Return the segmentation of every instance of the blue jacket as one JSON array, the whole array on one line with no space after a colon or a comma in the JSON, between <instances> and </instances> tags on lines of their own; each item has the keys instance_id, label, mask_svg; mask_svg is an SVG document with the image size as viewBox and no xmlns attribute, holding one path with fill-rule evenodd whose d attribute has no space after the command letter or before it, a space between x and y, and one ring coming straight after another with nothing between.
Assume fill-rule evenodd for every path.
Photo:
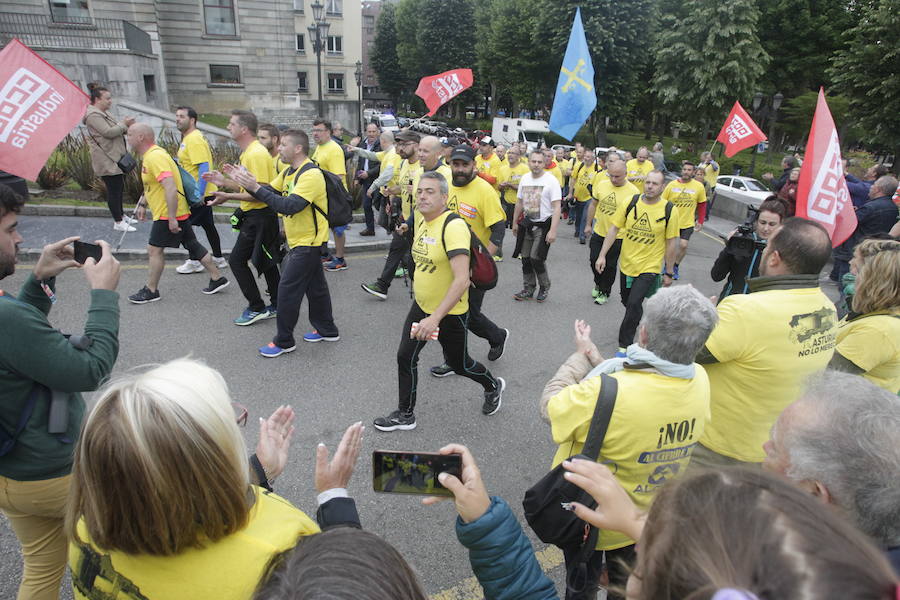
<instances>
[{"instance_id":1,"label":"blue jacket","mask_svg":"<svg viewBox=\"0 0 900 600\"><path fill-rule=\"evenodd\" d=\"M868 202L869 190L873 182L869 182L863 181L850 174L846 174L845 178L849 194L850 194L852 203L855 208L859 208Z\"/></svg>"},{"instance_id":2,"label":"blue jacket","mask_svg":"<svg viewBox=\"0 0 900 600\"><path fill-rule=\"evenodd\" d=\"M502 498L492 496L490 508L482 517L471 523L464 523L458 516L456 524L456 531L459 542L469 550L470 563L474 573L483 589L485 600L559 600L552 581L544 575L529 541L509 506Z\"/></svg>"}]
</instances>

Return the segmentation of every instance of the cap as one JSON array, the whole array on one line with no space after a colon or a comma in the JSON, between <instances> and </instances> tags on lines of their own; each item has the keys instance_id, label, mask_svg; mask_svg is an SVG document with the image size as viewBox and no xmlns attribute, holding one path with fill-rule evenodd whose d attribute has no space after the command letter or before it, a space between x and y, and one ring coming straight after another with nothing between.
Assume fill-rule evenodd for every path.
<instances>
[{"instance_id":1,"label":"cap","mask_svg":"<svg viewBox=\"0 0 900 600\"><path fill-rule=\"evenodd\" d=\"M445 137L441 137L440 142L443 147L450 147L455 146L455 138Z\"/></svg>"},{"instance_id":2,"label":"cap","mask_svg":"<svg viewBox=\"0 0 900 600\"><path fill-rule=\"evenodd\" d=\"M408 129L399 131L394 137L396 141L411 142L409 141L418 143L421 137L419 133Z\"/></svg>"},{"instance_id":3,"label":"cap","mask_svg":"<svg viewBox=\"0 0 900 600\"><path fill-rule=\"evenodd\" d=\"M475 159L476 153L474 149L467 145L461 144L454 148L449 158L450 161L457 160L462 160L468 162L473 162Z\"/></svg>"},{"instance_id":4,"label":"cap","mask_svg":"<svg viewBox=\"0 0 900 600\"><path fill-rule=\"evenodd\" d=\"M496 146L496 145L493 139L489 136L486 136L480 139L479 144L482 145L489 145L493 147Z\"/></svg>"}]
</instances>

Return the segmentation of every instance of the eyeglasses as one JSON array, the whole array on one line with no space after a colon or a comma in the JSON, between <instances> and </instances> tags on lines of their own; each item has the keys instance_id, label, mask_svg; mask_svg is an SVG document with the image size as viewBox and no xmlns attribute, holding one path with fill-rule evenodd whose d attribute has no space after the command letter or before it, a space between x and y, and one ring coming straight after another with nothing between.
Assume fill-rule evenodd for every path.
<instances>
[{"instance_id":1,"label":"eyeglasses","mask_svg":"<svg viewBox=\"0 0 900 600\"><path fill-rule=\"evenodd\" d=\"M237 402L232 402L231 404L234 411L237 424L240 427L244 427L248 421L248 417L249 413L247 408Z\"/></svg>"}]
</instances>

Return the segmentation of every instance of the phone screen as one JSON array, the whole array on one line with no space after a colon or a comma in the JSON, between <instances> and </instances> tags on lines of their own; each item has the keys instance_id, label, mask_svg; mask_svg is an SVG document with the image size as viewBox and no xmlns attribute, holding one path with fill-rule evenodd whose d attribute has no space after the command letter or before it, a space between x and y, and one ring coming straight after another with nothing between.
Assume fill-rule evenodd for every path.
<instances>
[{"instance_id":1,"label":"phone screen","mask_svg":"<svg viewBox=\"0 0 900 600\"><path fill-rule=\"evenodd\" d=\"M100 245L83 242L75 240L74 245L74 260L80 264L84 264L87 258L91 257L95 259L98 263L102 257L102 249Z\"/></svg>"},{"instance_id":2,"label":"phone screen","mask_svg":"<svg viewBox=\"0 0 900 600\"><path fill-rule=\"evenodd\" d=\"M461 456L457 454L443 455L436 453L381 451L375 450L373 454L373 488L375 492L391 493L448 496L453 496L438 480L437 476L444 472L460 477L462 467Z\"/></svg>"}]
</instances>

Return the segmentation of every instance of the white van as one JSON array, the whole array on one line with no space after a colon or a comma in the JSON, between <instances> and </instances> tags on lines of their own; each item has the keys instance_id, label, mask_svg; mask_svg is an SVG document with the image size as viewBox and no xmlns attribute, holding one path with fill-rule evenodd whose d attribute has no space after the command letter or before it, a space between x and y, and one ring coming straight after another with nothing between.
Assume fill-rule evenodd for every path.
<instances>
[{"instance_id":1,"label":"white van","mask_svg":"<svg viewBox=\"0 0 900 600\"><path fill-rule=\"evenodd\" d=\"M492 138L496 143L508 146L516 142L525 142L528 150L533 150L539 146L545 146L544 135L549 133L549 124L545 121L528 119L494 118L493 123Z\"/></svg>"}]
</instances>

